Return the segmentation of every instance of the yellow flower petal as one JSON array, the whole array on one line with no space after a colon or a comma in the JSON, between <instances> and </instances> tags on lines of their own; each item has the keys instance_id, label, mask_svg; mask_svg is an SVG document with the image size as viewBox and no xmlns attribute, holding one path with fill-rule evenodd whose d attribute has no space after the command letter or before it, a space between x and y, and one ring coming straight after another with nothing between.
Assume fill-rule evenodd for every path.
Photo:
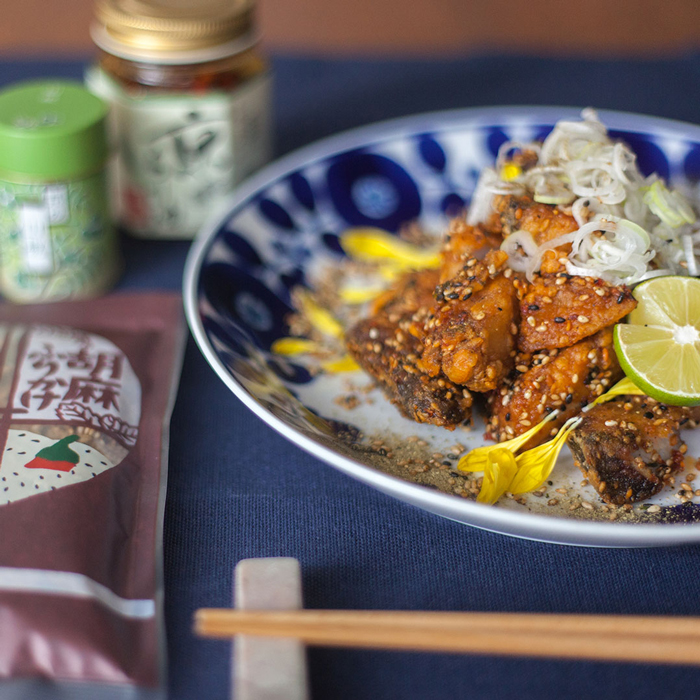
<instances>
[{"instance_id":1,"label":"yellow flower petal","mask_svg":"<svg viewBox=\"0 0 700 700\"><path fill-rule=\"evenodd\" d=\"M502 180L506 181L510 181L518 177L522 173L522 169L514 163L507 163L502 167L500 176Z\"/></svg>"},{"instance_id":2,"label":"yellow flower petal","mask_svg":"<svg viewBox=\"0 0 700 700\"><path fill-rule=\"evenodd\" d=\"M554 438L515 457L515 453L547 423L557 415L556 411L551 413L542 421L520 436L494 445L482 446L471 451L462 457L457 466L458 470L466 472L484 472L484 484L477 500L481 502L493 503L506 491L516 494L525 493L538 489L546 482L552 471L569 434L581 421L580 417L570 418L560 429ZM507 450L515 460L518 470L513 476L510 484L501 491L496 482L499 466L505 458L498 454L496 450ZM589 407L609 400L619 395L644 395L629 378L624 378L607 392L596 399Z\"/></svg>"},{"instance_id":3,"label":"yellow flower petal","mask_svg":"<svg viewBox=\"0 0 700 700\"><path fill-rule=\"evenodd\" d=\"M488 456L491 451L499 449L506 449L514 453L516 452L528 441L547 423L555 418L558 413L557 411L553 411L539 423L521 435L506 441L492 445L487 445L476 448L472 450L460 459L457 466L458 470L470 472L485 471Z\"/></svg>"},{"instance_id":4,"label":"yellow flower petal","mask_svg":"<svg viewBox=\"0 0 700 700\"><path fill-rule=\"evenodd\" d=\"M317 304L305 290L298 290L297 293L302 312L314 328L323 334L341 339L344 335L343 327L333 316L328 310Z\"/></svg>"},{"instance_id":5,"label":"yellow flower petal","mask_svg":"<svg viewBox=\"0 0 700 700\"><path fill-rule=\"evenodd\" d=\"M286 356L308 353L318 349L318 344L310 339L293 337L284 337L276 340L272 343L271 350L273 353Z\"/></svg>"},{"instance_id":6,"label":"yellow flower petal","mask_svg":"<svg viewBox=\"0 0 700 700\"><path fill-rule=\"evenodd\" d=\"M538 489L546 482L554 467L560 452L570 432L583 420L577 416L568 420L560 429L556 436L547 442L522 453L515 459L519 470L513 479L509 490L514 494L526 493Z\"/></svg>"},{"instance_id":7,"label":"yellow flower petal","mask_svg":"<svg viewBox=\"0 0 700 700\"><path fill-rule=\"evenodd\" d=\"M494 504L509 488L517 469L515 457L510 450L502 448L496 448L487 455L482 485L476 500L481 503Z\"/></svg>"},{"instance_id":8,"label":"yellow flower petal","mask_svg":"<svg viewBox=\"0 0 700 700\"><path fill-rule=\"evenodd\" d=\"M340 241L341 245L348 256L354 259L369 262L391 261L396 265L406 268L437 268L440 264L440 257L436 249L425 249L408 243L381 229L369 227L347 229L341 236Z\"/></svg>"},{"instance_id":9,"label":"yellow flower petal","mask_svg":"<svg viewBox=\"0 0 700 700\"><path fill-rule=\"evenodd\" d=\"M379 276L384 280L388 282L393 282L399 278L406 270L406 268L391 263L387 263L380 266L378 269Z\"/></svg>"},{"instance_id":10,"label":"yellow flower petal","mask_svg":"<svg viewBox=\"0 0 700 700\"><path fill-rule=\"evenodd\" d=\"M588 406L583 409L585 411L595 405L606 402L619 395L645 395L644 392L635 385L630 378L625 377L616 384L607 392L598 397Z\"/></svg>"},{"instance_id":11,"label":"yellow flower petal","mask_svg":"<svg viewBox=\"0 0 700 700\"><path fill-rule=\"evenodd\" d=\"M373 300L387 288L383 286L377 286L359 287L347 286L339 290L339 296L342 301L348 304L362 304Z\"/></svg>"},{"instance_id":12,"label":"yellow flower petal","mask_svg":"<svg viewBox=\"0 0 700 700\"><path fill-rule=\"evenodd\" d=\"M362 369L351 356L347 355L339 359L322 362L321 365L323 369L330 373L340 373L356 371Z\"/></svg>"}]
</instances>

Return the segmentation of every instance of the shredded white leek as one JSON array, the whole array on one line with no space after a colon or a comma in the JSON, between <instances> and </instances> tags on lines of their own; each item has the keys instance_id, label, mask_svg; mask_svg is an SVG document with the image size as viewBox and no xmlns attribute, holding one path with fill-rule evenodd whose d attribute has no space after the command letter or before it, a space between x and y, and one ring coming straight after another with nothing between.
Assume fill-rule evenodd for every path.
<instances>
[{"instance_id":1,"label":"shredded white leek","mask_svg":"<svg viewBox=\"0 0 700 700\"><path fill-rule=\"evenodd\" d=\"M535 201L558 206L570 211L579 227L574 233L565 235L538 247L527 233L519 230L507 237L502 246L509 255L509 266L518 271L525 272L530 280L539 269L544 253L565 244L572 244L566 266L568 274L601 278L613 284L631 285L648 278L665 274L696 275L700 274L700 228L694 207L680 190L669 186L655 174L645 178L638 168L635 155L626 144L612 140L593 109L583 110L581 121L560 120L543 143L507 142L500 148L495 168L485 168L480 178L470 206L468 224L475 225L485 222L492 213L494 196L503 194L530 195ZM533 152L538 160L531 168L507 169L508 161L516 150ZM508 171L507 182L498 175Z\"/></svg>"},{"instance_id":2,"label":"shredded white leek","mask_svg":"<svg viewBox=\"0 0 700 700\"><path fill-rule=\"evenodd\" d=\"M535 260L538 252L538 247L529 231L519 230L506 237L501 245L501 250L505 251L508 255L508 263L511 268L519 272L531 273L533 260Z\"/></svg>"}]
</instances>

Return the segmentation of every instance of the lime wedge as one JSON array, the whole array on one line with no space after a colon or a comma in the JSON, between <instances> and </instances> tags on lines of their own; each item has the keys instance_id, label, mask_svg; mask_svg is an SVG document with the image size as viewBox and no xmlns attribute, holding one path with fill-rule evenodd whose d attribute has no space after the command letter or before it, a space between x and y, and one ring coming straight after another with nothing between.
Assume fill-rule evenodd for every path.
<instances>
[{"instance_id":1,"label":"lime wedge","mask_svg":"<svg viewBox=\"0 0 700 700\"><path fill-rule=\"evenodd\" d=\"M638 302L637 308L628 315L627 323L616 325L614 333L614 343L616 354L625 373L646 394L664 403L685 406L700 405L700 279L680 276L656 277L637 286L633 293Z\"/></svg>"}]
</instances>

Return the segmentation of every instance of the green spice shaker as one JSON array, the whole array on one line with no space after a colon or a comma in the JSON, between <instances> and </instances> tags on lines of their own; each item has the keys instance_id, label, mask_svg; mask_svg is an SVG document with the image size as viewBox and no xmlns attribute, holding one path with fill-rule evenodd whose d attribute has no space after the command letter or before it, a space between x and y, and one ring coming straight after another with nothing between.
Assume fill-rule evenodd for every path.
<instances>
[{"instance_id":1,"label":"green spice shaker","mask_svg":"<svg viewBox=\"0 0 700 700\"><path fill-rule=\"evenodd\" d=\"M51 80L17 84L0 92L0 291L7 299L17 302L33 302L86 298L99 295L113 285L120 270L117 236L110 220L106 176L108 153L106 130L107 105L75 82Z\"/></svg>"}]
</instances>

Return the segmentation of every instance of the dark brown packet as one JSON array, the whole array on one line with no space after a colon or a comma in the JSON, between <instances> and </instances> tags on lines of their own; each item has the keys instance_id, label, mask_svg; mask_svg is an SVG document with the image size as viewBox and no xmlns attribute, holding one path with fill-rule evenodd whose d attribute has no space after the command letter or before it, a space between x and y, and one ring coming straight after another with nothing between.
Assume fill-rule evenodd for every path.
<instances>
[{"instance_id":1,"label":"dark brown packet","mask_svg":"<svg viewBox=\"0 0 700 700\"><path fill-rule=\"evenodd\" d=\"M120 294L98 300L35 306L0 306L0 533L0 679L0 698L136 698L162 698L165 693L165 641L162 616L162 528L167 468L168 427L179 378L185 335L179 294Z\"/></svg>"}]
</instances>

